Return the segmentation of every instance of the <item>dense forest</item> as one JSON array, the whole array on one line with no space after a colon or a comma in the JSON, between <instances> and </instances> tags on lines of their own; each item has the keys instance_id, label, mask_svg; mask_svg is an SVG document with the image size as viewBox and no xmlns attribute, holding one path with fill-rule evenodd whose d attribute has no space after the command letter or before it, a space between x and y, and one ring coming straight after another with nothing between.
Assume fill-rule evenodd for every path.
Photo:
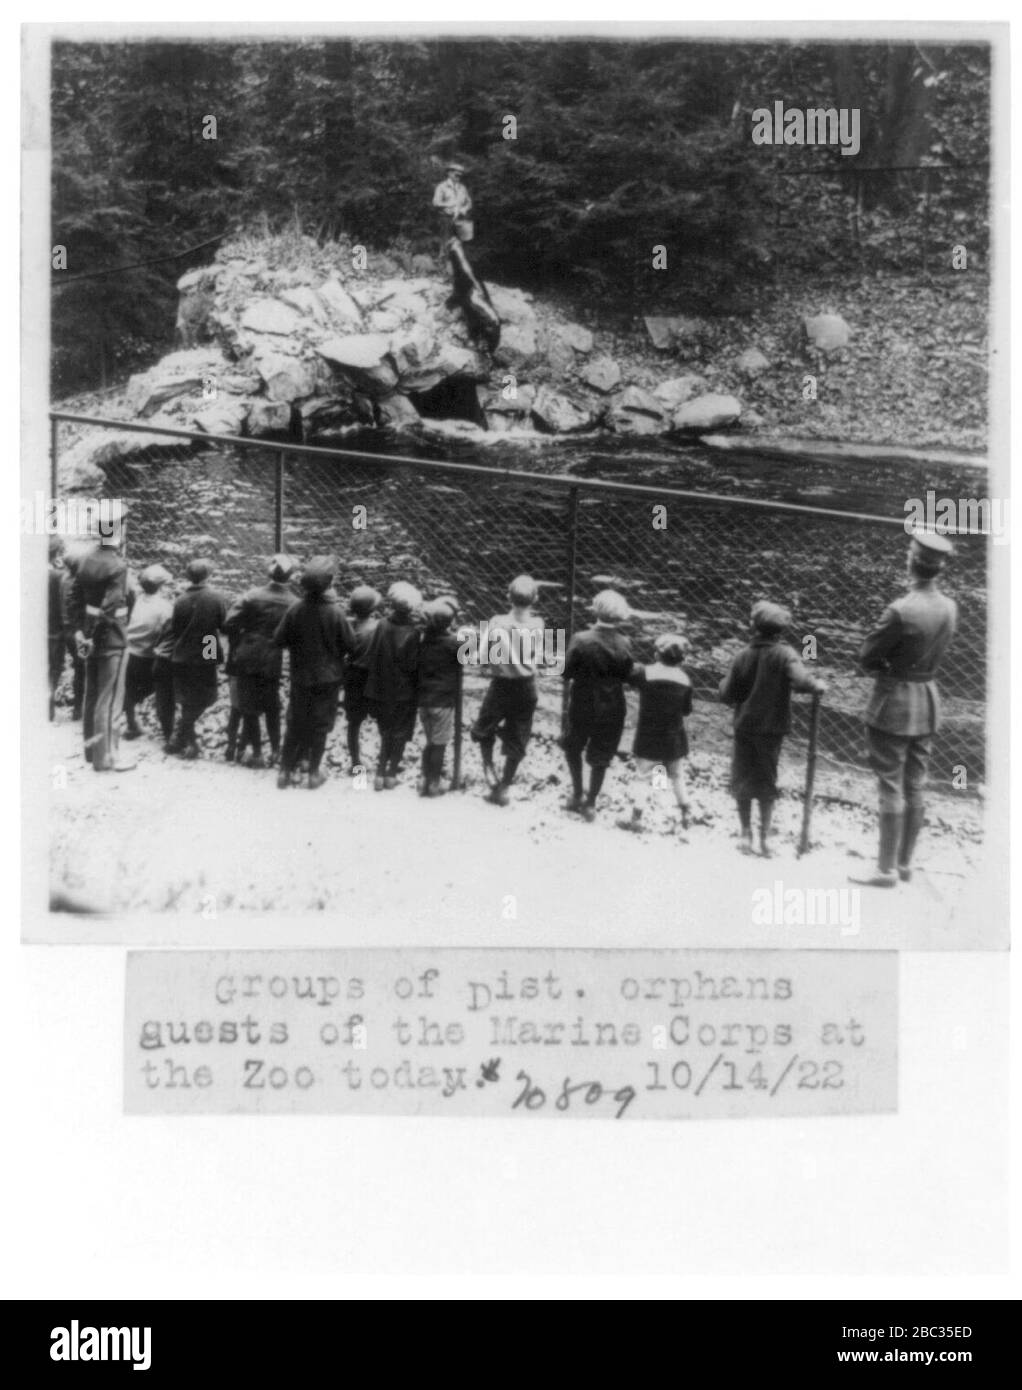
<instances>
[{"instance_id":1,"label":"dense forest","mask_svg":"<svg viewBox=\"0 0 1022 1390\"><path fill-rule=\"evenodd\" d=\"M216 245L176 254L228 232L297 222L306 233L410 253L436 248L430 199L446 158L462 159L476 207L475 262L483 275L622 313L683 305L703 313L740 312L744 287L793 276L836 277L881 273L924 274L950 228L981 259L987 243L990 51L984 46L888 45L440 38L399 44L375 41L56 43L52 52L53 243L67 247L67 266L53 273L53 384L56 395L115 381L168 345L174 318L174 284L184 270L212 259ZM852 157L833 147L753 144L751 112L777 101L788 107L855 107L861 110L861 149ZM668 275L653 269L651 248L669 249Z\"/></svg>"}]
</instances>

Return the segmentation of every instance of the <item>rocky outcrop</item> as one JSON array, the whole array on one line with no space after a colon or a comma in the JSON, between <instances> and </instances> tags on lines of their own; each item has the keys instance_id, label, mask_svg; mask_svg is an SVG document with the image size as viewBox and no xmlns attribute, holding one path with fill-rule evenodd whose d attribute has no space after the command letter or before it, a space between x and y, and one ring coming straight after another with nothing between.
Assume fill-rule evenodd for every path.
<instances>
[{"instance_id":1,"label":"rocky outcrop","mask_svg":"<svg viewBox=\"0 0 1022 1390\"><path fill-rule=\"evenodd\" d=\"M648 316L644 321L652 346L629 345L565 317L525 290L492 283L481 288L500 321L499 344L476 335L452 289L449 266L424 255L396 258L371 252L363 265L336 244L324 248L310 238L284 243L268 238L258 254L250 241L222 246L214 264L190 271L178 281L177 349L127 383L121 409L130 418L207 433L313 439L364 426L441 431L448 425L460 435L483 427L496 433L573 433L602 428L635 435L722 428L739 419L742 407L734 397L707 393L705 377L686 371L656 382L657 364L665 352L679 358L702 351L707 341L707 321L679 315ZM735 369L750 380L768 365L755 348L741 355ZM107 451L128 450L140 438L129 434L119 443L107 441ZM83 456L75 465L86 471L90 461Z\"/></svg>"}]
</instances>

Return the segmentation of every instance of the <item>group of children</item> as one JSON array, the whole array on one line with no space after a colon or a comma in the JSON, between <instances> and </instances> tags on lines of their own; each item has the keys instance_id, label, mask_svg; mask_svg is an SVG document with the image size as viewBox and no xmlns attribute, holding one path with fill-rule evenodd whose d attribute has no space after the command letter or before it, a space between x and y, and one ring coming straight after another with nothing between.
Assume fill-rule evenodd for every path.
<instances>
[{"instance_id":1,"label":"group of children","mask_svg":"<svg viewBox=\"0 0 1022 1390\"><path fill-rule=\"evenodd\" d=\"M638 689L639 705L633 749L636 773L631 814L616 821L622 829L641 832L650 793L660 770L670 786L680 814L681 830L689 828L690 806L684 769L689 744L684 720L692 710L692 683L682 664L689 646L685 636L665 633L655 639L652 662L644 666L633 663L629 643L619 630L629 615L625 599L612 589L599 593L593 602L594 624L570 641L563 675L569 686L563 746L572 780L570 808L592 821L606 772L617 752L625 721L625 684ZM741 852L753 854L752 802L759 804L759 853L771 857L771 827L781 745L791 726L790 698L793 691L823 694L826 685L812 674L783 636L791 624L791 614L779 605L761 600L751 609L752 639L735 657L719 687L719 700L734 709L731 789L739 810ZM583 755L590 766L588 786L583 790Z\"/></svg>"},{"instance_id":2,"label":"group of children","mask_svg":"<svg viewBox=\"0 0 1022 1390\"><path fill-rule=\"evenodd\" d=\"M187 586L175 601L168 595L172 577L161 564L141 571L124 626L127 653L123 705L126 738L138 738L137 706L151 694L168 753L197 758L196 721L216 700L218 664L224 662L230 693L226 759L239 762L250 749L250 766L266 767L261 748L264 726L280 789L292 785L302 769L310 789L323 785L322 761L343 695L350 773L361 770L360 735L367 717L379 727L379 751L373 785L379 792L397 787L405 751L419 717L425 737L418 789L427 798L442 794L446 751L453 737L466 633L453 630L459 604L449 595L427 601L406 581L392 584L385 599L369 585L355 587L344 607L334 588L334 561L318 556L300 567L289 556L272 558L266 584L251 589L231 605L210 584L208 562L194 559L186 568ZM623 830L642 831L650 793L662 777L671 787L683 830L689 825L690 805L684 770L688 749L685 721L692 711L692 682L683 665L689 643L680 633L657 636L650 664L636 664L622 627L631 615L623 595L607 588L593 599L593 623L568 644L563 670L566 693L561 741L572 782L567 809L592 822L608 769L617 755L626 720L626 686L639 694L634 746L635 776L631 813L616 821ZM752 801L760 805L759 850L768 856L780 748L790 725L790 693L825 689L783 639L791 614L777 604L761 601L752 610L752 637L720 683L719 698L734 709L732 791L738 806L742 851L753 853ZM491 679L469 734L480 750L488 799L504 806L528 747L538 700L537 673L548 661L535 581L521 574L509 586L510 609L490 620L480 666ZM61 625L62 593L78 562L72 552L50 570L51 702L65 647L76 656ZM280 695L284 652L288 652L290 697L282 738ZM80 677L75 669L75 717L80 714ZM504 755L500 769L493 759L498 738ZM56 678L55 643L62 644Z\"/></svg>"}]
</instances>

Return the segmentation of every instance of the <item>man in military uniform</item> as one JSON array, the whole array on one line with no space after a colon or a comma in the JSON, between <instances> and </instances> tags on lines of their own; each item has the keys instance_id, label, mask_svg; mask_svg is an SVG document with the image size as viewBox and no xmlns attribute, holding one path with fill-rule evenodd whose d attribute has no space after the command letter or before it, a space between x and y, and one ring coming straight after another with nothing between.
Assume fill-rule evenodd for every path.
<instances>
[{"instance_id":1,"label":"man in military uniform","mask_svg":"<svg viewBox=\"0 0 1022 1390\"><path fill-rule=\"evenodd\" d=\"M957 604L938 590L937 579L953 549L948 538L919 527L912 533L907 560L910 590L886 609L877 628L866 638L859 657L864 671L875 674L874 689L864 715L870 764L879 781L879 848L876 872L850 878L852 882L887 888L910 879L913 851L925 817L923 796L933 737L940 723L940 701L935 677L957 626Z\"/></svg>"},{"instance_id":2,"label":"man in military uniform","mask_svg":"<svg viewBox=\"0 0 1022 1390\"><path fill-rule=\"evenodd\" d=\"M122 554L124 507L116 505L114 514L99 523L99 545L82 559L71 585L68 608L78 654L85 664L83 727L85 756L96 772L133 770L135 763L120 758L118 720L122 712L127 656L126 626L133 596L129 582L128 568Z\"/></svg>"}]
</instances>

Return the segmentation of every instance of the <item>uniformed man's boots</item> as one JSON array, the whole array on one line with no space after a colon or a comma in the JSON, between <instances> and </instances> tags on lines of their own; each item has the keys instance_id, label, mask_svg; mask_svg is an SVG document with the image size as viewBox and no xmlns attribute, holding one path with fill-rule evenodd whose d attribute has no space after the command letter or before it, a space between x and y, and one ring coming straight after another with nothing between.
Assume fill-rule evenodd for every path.
<instances>
[{"instance_id":1,"label":"uniformed man's boots","mask_svg":"<svg viewBox=\"0 0 1022 1390\"><path fill-rule=\"evenodd\" d=\"M925 822L925 812L923 807L908 807L905 812L897 865L898 876L904 882L910 881L912 874L911 863L918 836Z\"/></svg>"},{"instance_id":2,"label":"uniformed man's boots","mask_svg":"<svg viewBox=\"0 0 1022 1390\"><path fill-rule=\"evenodd\" d=\"M877 870L871 875L849 875L849 881L860 885L890 888L897 885L899 878L895 865L902 839L903 817L901 813L881 812L879 819L879 844Z\"/></svg>"}]
</instances>

